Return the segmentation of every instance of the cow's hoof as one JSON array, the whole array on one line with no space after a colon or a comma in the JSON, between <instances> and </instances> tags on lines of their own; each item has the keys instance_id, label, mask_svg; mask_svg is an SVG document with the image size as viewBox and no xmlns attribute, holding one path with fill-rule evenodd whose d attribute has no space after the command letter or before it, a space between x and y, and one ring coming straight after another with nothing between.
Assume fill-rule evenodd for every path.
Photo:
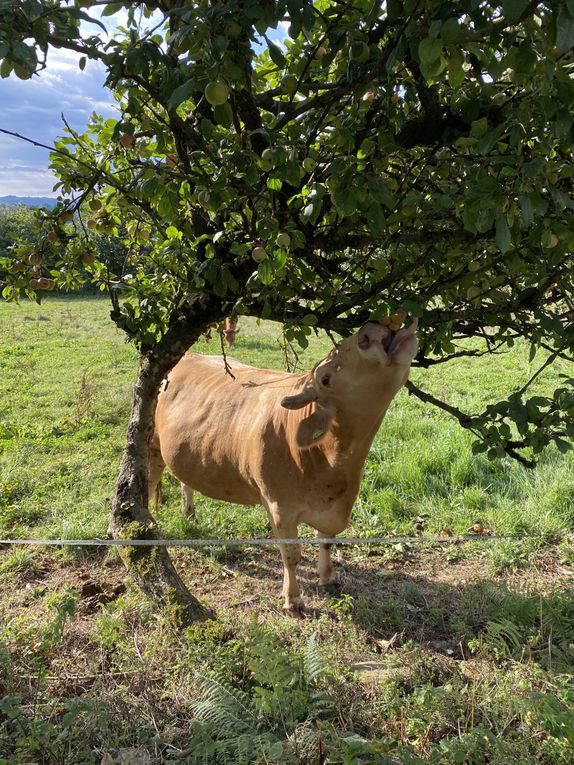
<instances>
[{"instance_id":1,"label":"cow's hoof","mask_svg":"<svg viewBox=\"0 0 574 765\"><path fill-rule=\"evenodd\" d=\"M341 590L341 582L337 579L333 579L332 581L325 583L319 583L319 587L321 591L328 594L335 595L340 594Z\"/></svg>"},{"instance_id":2,"label":"cow's hoof","mask_svg":"<svg viewBox=\"0 0 574 765\"><path fill-rule=\"evenodd\" d=\"M303 600L298 599L285 603L283 609L285 614L297 618L302 618L305 614L305 606Z\"/></svg>"}]
</instances>

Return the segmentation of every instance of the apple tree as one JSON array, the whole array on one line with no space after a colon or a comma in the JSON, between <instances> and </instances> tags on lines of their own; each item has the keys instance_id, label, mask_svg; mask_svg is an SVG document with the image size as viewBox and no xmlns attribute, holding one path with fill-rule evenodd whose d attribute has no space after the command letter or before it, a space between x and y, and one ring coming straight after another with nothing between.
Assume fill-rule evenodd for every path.
<instances>
[{"instance_id":1,"label":"apple tree","mask_svg":"<svg viewBox=\"0 0 574 765\"><path fill-rule=\"evenodd\" d=\"M403 312L421 318L421 349L417 363L423 367L501 350L525 339L542 370L558 358L573 360L574 328L572 197L574 1L470 0L360 0L350 3L339 0L153 0L133 3L96 0L0 0L0 75L24 78L41 75L55 47L78 53L78 77L89 59L103 68L118 109L115 119L93 116L83 133L66 126L50 157L60 201L54 213L38 221L38 235L24 271L7 269L1 292L6 300L41 294L36 279L53 279L58 286L73 288L90 249L91 231L123 238L128 253L120 269L101 256L88 257L91 278L111 296L111 318L140 349L140 363L126 445L112 509L112 529L117 536L156 536L147 498L147 449L157 389L163 377L208 326L230 314L247 314L282 321L287 339L304 344L317 326L345 334L368 319L397 322ZM530 396L528 384L478 413L464 413L409 383L411 392L449 412L476 435L475 450L494 458L508 453L529 466L549 442L568 450L574 431L573 380L564 380L551 397ZM145 590L180 609L183 620L207 615L186 590L163 550L131 554L132 567ZM56 266L42 273L55 254Z\"/></svg>"}]
</instances>

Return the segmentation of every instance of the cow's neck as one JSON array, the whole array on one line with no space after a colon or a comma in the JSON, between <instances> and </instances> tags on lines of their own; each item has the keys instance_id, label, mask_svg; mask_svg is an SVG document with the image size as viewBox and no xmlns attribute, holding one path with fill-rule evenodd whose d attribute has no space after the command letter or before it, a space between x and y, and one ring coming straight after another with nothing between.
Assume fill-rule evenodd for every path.
<instances>
[{"instance_id":1,"label":"cow's neck","mask_svg":"<svg viewBox=\"0 0 574 765\"><path fill-rule=\"evenodd\" d=\"M402 376L393 387L386 384L384 392L370 402L367 397L360 402L360 406L353 409L343 408L338 409L332 431L333 437L328 445L333 458L338 465L348 464L351 468L358 464L362 468L378 430L394 397L406 379Z\"/></svg>"}]
</instances>

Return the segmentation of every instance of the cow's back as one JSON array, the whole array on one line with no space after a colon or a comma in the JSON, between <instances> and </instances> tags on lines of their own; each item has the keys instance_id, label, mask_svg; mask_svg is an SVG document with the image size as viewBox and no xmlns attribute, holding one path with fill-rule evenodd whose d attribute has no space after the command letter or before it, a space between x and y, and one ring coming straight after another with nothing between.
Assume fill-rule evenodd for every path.
<instances>
[{"instance_id":1,"label":"cow's back","mask_svg":"<svg viewBox=\"0 0 574 765\"><path fill-rule=\"evenodd\" d=\"M231 374L225 372L224 358L186 354L162 384L157 405L155 427L163 460L178 479L207 496L242 504L255 504L261 501L261 473L263 463L288 464L291 449L284 431L285 410L280 407L280 400L292 391L300 376L269 370L254 369L228 357Z\"/></svg>"}]
</instances>

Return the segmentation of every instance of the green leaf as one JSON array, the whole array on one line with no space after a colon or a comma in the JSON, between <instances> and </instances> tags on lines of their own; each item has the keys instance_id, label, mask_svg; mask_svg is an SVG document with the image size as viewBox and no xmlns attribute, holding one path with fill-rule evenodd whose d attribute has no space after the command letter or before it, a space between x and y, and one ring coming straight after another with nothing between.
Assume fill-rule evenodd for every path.
<instances>
[{"instance_id":1,"label":"green leaf","mask_svg":"<svg viewBox=\"0 0 574 765\"><path fill-rule=\"evenodd\" d=\"M121 2L114 2L112 3L108 3L105 7L101 14L103 16L110 16L122 9L124 4Z\"/></svg>"},{"instance_id":2,"label":"green leaf","mask_svg":"<svg viewBox=\"0 0 574 765\"><path fill-rule=\"evenodd\" d=\"M506 218L505 214L500 214L496 216L496 241L500 251L504 254L510 249L512 242L511 233Z\"/></svg>"},{"instance_id":3,"label":"green leaf","mask_svg":"<svg viewBox=\"0 0 574 765\"><path fill-rule=\"evenodd\" d=\"M452 42L458 37L460 33L460 29L458 19L455 17L451 17L444 22L441 29L441 37L445 43Z\"/></svg>"},{"instance_id":4,"label":"green leaf","mask_svg":"<svg viewBox=\"0 0 574 765\"><path fill-rule=\"evenodd\" d=\"M334 192L332 198L337 209L343 216L347 217L353 214L357 208L357 196L355 190L351 187L347 187Z\"/></svg>"},{"instance_id":5,"label":"green leaf","mask_svg":"<svg viewBox=\"0 0 574 765\"><path fill-rule=\"evenodd\" d=\"M281 69L285 68L286 61L285 57L282 52L280 48L276 45L270 42L269 45L269 54L272 61Z\"/></svg>"},{"instance_id":6,"label":"green leaf","mask_svg":"<svg viewBox=\"0 0 574 765\"><path fill-rule=\"evenodd\" d=\"M274 268L273 263L269 258L262 261L258 266L258 271L259 277L262 283L267 286L273 283L274 277Z\"/></svg>"},{"instance_id":7,"label":"green leaf","mask_svg":"<svg viewBox=\"0 0 574 765\"><path fill-rule=\"evenodd\" d=\"M503 0L502 5L503 14L505 19L511 22L517 21L529 4L529 0Z\"/></svg>"},{"instance_id":8,"label":"green leaf","mask_svg":"<svg viewBox=\"0 0 574 765\"><path fill-rule=\"evenodd\" d=\"M555 436L555 442L558 449L561 453L565 453L573 448L573 446L571 442Z\"/></svg>"},{"instance_id":9,"label":"green leaf","mask_svg":"<svg viewBox=\"0 0 574 765\"><path fill-rule=\"evenodd\" d=\"M196 81L191 79L176 88L171 94L168 101L168 106L171 110L175 108L181 103L188 99L197 89Z\"/></svg>"},{"instance_id":10,"label":"green leaf","mask_svg":"<svg viewBox=\"0 0 574 765\"><path fill-rule=\"evenodd\" d=\"M84 11L79 8L74 7L70 7L66 9L68 14L74 18L81 19L90 23L99 26L107 35L107 30L104 24L94 17L89 15ZM109 15L104 12L102 15ZM121 3L116 5L122 5Z\"/></svg>"},{"instance_id":11,"label":"green leaf","mask_svg":"<svg viewBox=\"0 0 574 765\"><path fill-rule=\"evenodd\" d=\"M206 118L202 118L200 125L200 129L203 137L210 141L214 133L216 128L212 121Z\"/></svg>"},{"instance_id":12,"label":"green leaf","mask_svg":"<svg viewBox=\"0 0 574 765\"><path fill-rule=\"evenodd\" d=\"M179 206L179 194L175 189L167 187L168 188L163 189L160 195L156 198L155 203L156 208L160 216L165 220L171 220L177 215Z\"/></svg>"},{"instance_id":13,"label":"green leaf","mask_svg":"<svg viewBox=\"0 0 574 765\"><path fill-rule=\"evenodd\" d=\"M217 124L218 124L225 128L229 128L233 123L233 114L231 106L228 101L224 104L213 107L213 111Z\"/></svg>"},{"instance_id":14,"label":"green leaf","mask_svg":"<svg viewBox=\"0 0 574 765\"><path fill-rule=\"evenodd\" d=\"M169 226L166 231L166 237L169 239L181 239L182 237L182 232L181 232L174 226Z\"/></svg>"},{"instance_id":15,"label":"green leaf","mask_svg":"<svg viewBox=\"0 0 574 765\"><path fill-rule=\"evenodd\" d=\"M428 37L420 41L418 51L421 64L426 65L432 64L439 59L442 49L442 39L440 38L432 39Z\"/></svg>"},{"instance_id":16,"label":"green leaf","mask_svg":"<svg viewBox=\"0 0 574 765\"><path fill-rule=\"evenodd\" d=\"M566 8L562 8L558 14L557 25L556 43L558 56L562 55L571 49L574 45L574 17Z\"/></svg>"},{"instance_id":17,"label":"green leaf","mask_svg":"<svg viewBox=\"0 0 574 765\"><path fill-rule=\"evenodd\" d=\"M531 198L527 195L519 195L518 200L521 208L522 216L524 224L528 227L533 223L534 219L534 209Z\"/></svg>"},{"instance_id":18,"label":"green leaf","mask_svg":"<svg viewBox=\"0 0 574 765\"><path fill-rule=\"evenodd\" d=\"M444 57L440 56L437 60L429 63L421 63L421 72L425 78L429 80L437 78L443 71L447 65L447 61Z\"/></svg>"}]
</instances>

